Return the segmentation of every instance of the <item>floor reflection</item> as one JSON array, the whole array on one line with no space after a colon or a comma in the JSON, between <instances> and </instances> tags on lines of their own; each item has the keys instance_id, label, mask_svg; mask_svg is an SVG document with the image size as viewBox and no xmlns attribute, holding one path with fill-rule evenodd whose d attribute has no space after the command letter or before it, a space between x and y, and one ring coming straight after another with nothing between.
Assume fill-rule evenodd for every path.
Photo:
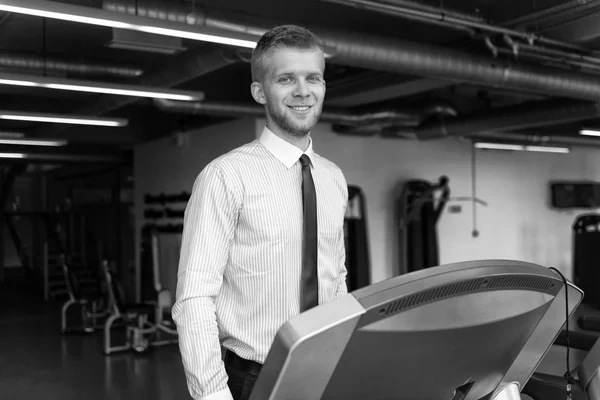
<instances>
[{"instance_id":1,"label":"floor reflection","mask_svg":"<svg viewBox=\"0 0 600 400\"><path fill-rule=\"evenodd\" d=\"M104 357L101 349L102 331L85 335L60 335L59 306L43 304L9 304L0 295L0 398L14 400L44 399L77 400L85 399L92 400L108 399L113 400L127 399L162 400L181 400L190 399L187 389L177 345L153 349L149 353L140 355L129 352Z\"/></svg>"}]
</instances>

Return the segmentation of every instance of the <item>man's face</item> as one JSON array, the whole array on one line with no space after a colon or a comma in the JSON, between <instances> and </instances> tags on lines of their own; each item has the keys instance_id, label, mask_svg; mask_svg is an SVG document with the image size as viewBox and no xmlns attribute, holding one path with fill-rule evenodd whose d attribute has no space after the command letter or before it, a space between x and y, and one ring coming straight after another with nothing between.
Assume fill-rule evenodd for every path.
<instances>
[{"instance_id":1,"label":"man's face","mask_svg":"<svg viewBox=\"0 0 600 400\"><path fill-rule=\"evenodd\" d=\"M260 83L253 83L252 89L255 100L266 105L267 113L267 120L271 129L277 134L283 133L296 137L306 136L316 124L321 113L325 93L324 68L324 60L322 52L318 49L275 48L267 54L263 79Z\"/></svg>"}]
</instances>

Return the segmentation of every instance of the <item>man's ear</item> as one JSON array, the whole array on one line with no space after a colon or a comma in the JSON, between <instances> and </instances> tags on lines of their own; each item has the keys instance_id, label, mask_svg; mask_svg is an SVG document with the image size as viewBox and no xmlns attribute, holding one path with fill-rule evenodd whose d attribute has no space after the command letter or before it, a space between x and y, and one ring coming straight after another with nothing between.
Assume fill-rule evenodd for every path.
<instances>
[{"instance_id":1,"label":"man's ear","mask_svg":"<svg viewBox=\"0 0 600 400\"><path fill-rule=\"evenodd\" d=\"M251 85L251 93L253 97L256 102L263 105L267 103L267 100L264 93L263 88L261 83L259 82L254 81Z\"/></svg>"}]
</instances>

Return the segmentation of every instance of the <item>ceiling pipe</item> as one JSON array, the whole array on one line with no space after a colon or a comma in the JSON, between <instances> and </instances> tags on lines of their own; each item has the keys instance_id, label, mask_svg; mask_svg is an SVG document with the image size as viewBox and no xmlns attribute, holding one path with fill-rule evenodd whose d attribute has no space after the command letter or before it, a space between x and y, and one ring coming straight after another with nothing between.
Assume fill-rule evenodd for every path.
<instances>
[{"instance_id":1,"label":"ceiling pipe","mask_svg":"<svg viewBox=\"0 0 600 400\"><path fill-rule=\"evenodd\" d=\"M542 100L544 101L529 102L495 109L489 109L476 114L472 114L425 123L416 129L415 134L417 139L422 140L441 138L451 136L463 136L475 133L489 131L507 131L542 126L559 123L564 123L600 117L600 103L575 101Z\"/></svg>"},{"instance_id":2,"label":"ceiling pipe","mask_svg":"<svg viewBox=\"0 0 600 400\"><path fill-rule=\"evenodd\" d=\"M7 68L23 70L31 69L39 71L45 71L69 73L94 76L105 76L121 78L133 78L141 76L144 72L143 69L104 62L99 62L88 60L82 61L78 61L66 58L54 56L43 56L35 54L13 53L4 51L0 53L0 68Z\"/></svg>"},{"instance_id":3,"label":"ceiling pipe","mask_svg":"<svg viewBox=\"0 0 600 400\"><path fill-rule=\"evenodd\" d=\"M554 69L512 64L504 64L493 58L478 56L451 49L400 40L395 38L378 36L360 32L338 31L326 28L318 28L308 27L317 34L331 53L332 57L328 62L395 73L399 72L423 76L435 77L451 81L462 82L488 87L495 87L530 93L596 101L600 99L600 80L595 76ZM192 13L189 8L170 4L160 5L162 11L150 12L154 4L139 0L137 9L138 15L143 14L153 18L192 22L201 25L210 23L237 32L251 32L258 35L268 27L261 27L231 20L210 18L198 12ZM135 12L134 3L121 0L104 0L104 8L117 4L113 9L129 13Z\"/></svg>"},{"instance_id":4,"label":"ceiling pipe","mask_svg":"<svg viewBox=\"0 0 600 400\"><path fill-rule=\"evenodd\" d=\"M525 32L493 24L483 19L478 20L468 19L458 15L452 15L445 12L445 10L432 8L431 10L424 10L418 9L413 6L407 6L405 1L398 3L392 0L388 1L356 0L320 0L324 2L333 3L378 12L388 15L393 15L410 18L417 18L420 20L427 20L433 23L440 22L458 27L495 34L506 35L517 38L517 37L527 42L556 47L573 51L586 52L590 52L585 47L558 40L540 36L539 34L529 32Z\"/></svg>"},{"instance_id":5,"label":"ceiling pipe","mask_svg":"<svg viewBox=\"0 0 600 400\"><path fill-rule=\"evenodd\" d=\"M132 84L169 88L177 86L188 81L224 67L233 63L239 60L232 52L211 44L206 44L194 50L183 53L170 61L168 69L160 69L148 73L142 77L133 80ZM122 107L126 106L138 100L138 97L115 96L106 95L98 97L93 103L78 110L78 113L101 115Z\"/></svg>"},{"instance_id":6,"label":"ceiling pipe","mask_svg":"<svg viewBox=\"0 0 600 400\"><path fill-rule=\"evenodd\" d=\"M585 47L573 45L569 43L555 41L540 37L537 33L516 31L500 26L495 26L486 21L469 21L463 20L459 17L447 17L445 10L439 9L425 12L417 9L396 5L397 1L392 0L392 3L368 0L322 0L322 1L360 8L386 15L390 15L436 25L442 25L451 29L468 30L469 35L475 37L479 31L502 35L504 43L508 48L502 48L493 44L489 36L485 36L485 42L496 57L496 52L508 53L509 57L525 57L539 61L547 62L549 57L555 61L559 61L567 66L581 68L588 64L600 68L600 58L589 54L594 53ZM513 40L517 36L521 41ZM551 49L548 45L555 47Z\"/></svg>"},{"instance_id":7,"label":"ceiling pipe","mask_svg":"<svg viewBox=\"0 0 600 400\"><path fill-rule=\"evenodd\" d=\"M162 99L154 99L154 103L163 111L172 113L193 114L214 115L236 117L244 116L253 117L264 117L265 113L264 107L257 104L246 103L222 102L185 102ZM410 111L386 111L358 113L347 109L324 108L320 117L320 121L343 124L365 124L380 121L401 121L407 124L416 124L420 121L421 117L418 113Z\"/></svg>"},{"instance_id":8,"label":"ceiling pipe","mask_svg":"<svg viewBox=\"0 0 600 400\"><path fill-rule=\"evenodd\" d=\"M172 2L168 3L157 0L103 0L102 7L105 11L109 11L154 19L165 20L182 24L203 26L204 27L217 28L232 32L245 33L259 37L270 28L266 26L254 26L247 24L246 18L241 17L239 21L229 21L225 18L215 18L209 15L201 9L193 9L192 6L183 2L179 3Z\"/></svg>"},{"instance_id":9,"label":"ceiling pipe","mask_svg":"<svg viewBox=\"0 0 600 400\"><path fill-rule=\"evenodd\" d=\"M524 26L535 23L538 24L544 24L553 19L567 20L571 14L588 11L590 9L600 5L600 0L570 0L549 7L502 22L501 25L509 27L517 27Z\"/></svg>"},{"instance_id":10,"label":"ceiling pipe","mask_svg":"<svg viewBox=\"0 0 600 400\"><path fill-rule=\"evenodd\" d=\"M144 76L131 80L130 84L171 88L239 61L239 58L232 49L224 48L211 44L203 44L197 48L183 53L172 58L169 62L169 67L165 69L159 69L147 72ZM140 97L101 95L75 109L73 114L80 115L103 115L136 102ZM40 126L32 131L31 136L55 136L68 129L68 126L63 125L50 128Z\"/></svg>"},{"instance_id":11,"label":"ceiling pipe","mask_svg":"<svg viewBox=\"0 0 600 400\"><path fill-rule=\"evenodd\" d=\"M453 10L446 9L442 9L413 1L405 0L387 0L386 3L392 4L398 6L410 8L416 10L422 11L428 13L433 13L438 14L441 12L443 12L444 17L450 17L459 19L467 21L482 23L487 23L485 18L464 13Z\"/></svg>"}]
</instances>

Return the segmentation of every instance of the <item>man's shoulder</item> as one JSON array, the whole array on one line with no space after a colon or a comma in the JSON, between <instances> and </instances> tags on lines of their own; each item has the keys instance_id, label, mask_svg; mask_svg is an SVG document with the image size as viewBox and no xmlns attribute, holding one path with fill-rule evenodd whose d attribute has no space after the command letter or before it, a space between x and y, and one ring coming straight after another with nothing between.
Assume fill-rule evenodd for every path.
<instances>
[{"instance_id":1,"label":"man's shoulder","mask_svg":"<svg viewBox=\"0 0 600 400\"><path fill-rule=\"evenodd\" d=\"M317 153L315 153L316 159L317 157L317 162L328 171L341 178L341 179L345 179L344 174L341 168L336 164L332 161L324 157Z\"/></svg>"},{"instance_id":2,"label":"man's shoulder","mask_svg":"<svg viewBox=\"0 0 600 400\"><path fill-rule=\"evenodd\" d=\"M243 170L249 159L255 156L259 148L259 144L257 140L244 144L225 153L209 162L204 169L206 171L220 171L221 173L225 173Z\"/></svg>"}]
</instances>

